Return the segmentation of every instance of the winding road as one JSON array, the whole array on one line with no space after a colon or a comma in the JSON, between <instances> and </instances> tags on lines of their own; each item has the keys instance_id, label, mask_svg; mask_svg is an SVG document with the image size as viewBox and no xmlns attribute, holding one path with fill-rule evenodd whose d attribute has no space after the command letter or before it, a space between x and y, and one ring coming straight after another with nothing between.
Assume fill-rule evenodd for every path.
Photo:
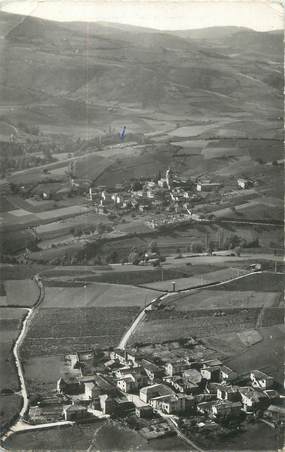
<instances>
[{"instance_id":1,"label":"winding road","mask_svg":"<svg viewBox=\"0 0 285 452\"><path fill-rule=\"evenodd\" d=\"M23 404L20 412L19 417L6 433L1 437L1 441L5 441L13 432L23 430L23 418L28 411L29 405L29 398L25 380L23 366L20 357L20 348L27 333L30 324L34 314L35 310L42 302L44 298L45 294L44 286L38 274L33 277L36 284L37 284L40 292L38 298L36 302L32 308L25 308L27 313L22 323L22 327L19 335L14 345L13 350L13 354L15 358L15 363L20 383L20 389L19 393L21 394L23 400ZM23 309L21 306L19 309Z\"/></svg>"}]
</instances>

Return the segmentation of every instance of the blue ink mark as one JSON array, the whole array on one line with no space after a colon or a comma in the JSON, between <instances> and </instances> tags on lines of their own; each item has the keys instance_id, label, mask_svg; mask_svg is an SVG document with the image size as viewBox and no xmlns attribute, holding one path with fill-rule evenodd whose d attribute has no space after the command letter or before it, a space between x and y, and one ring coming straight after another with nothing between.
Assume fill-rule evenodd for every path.
<instances>
[{"instance_id":1,"label":"blue ink mark","mask_svg":"<svg viewBox=\"0 0 285 452\"><path fill-rule=\"evenodd\" d=\"M120 139L123 141L126 135L126 126L123 126L122 130L120 132Z\"/></svg>"}]
</instances>

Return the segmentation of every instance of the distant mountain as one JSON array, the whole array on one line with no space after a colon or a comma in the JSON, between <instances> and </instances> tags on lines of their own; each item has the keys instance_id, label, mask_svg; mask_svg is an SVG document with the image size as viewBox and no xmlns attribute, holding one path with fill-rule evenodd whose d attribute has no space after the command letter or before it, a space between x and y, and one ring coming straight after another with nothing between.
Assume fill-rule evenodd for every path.
<instances>
[{"instance_id":1,"label":"distant mountain","mask_svg":"<svg viewBox=\"0 0 285 452\"><path fill-rule=\"evenodd\" d=\"M195 118L212 121L229 114L245 116L251 121L273 119L282 115L283 105L282 93L283 79L283 37L281 33L262 33L234 27L221 27L198 30L167 32L126 25L103 23L58 23L31 17L24 17L0 12L0 56L1 60L0 79L0 95L3 105L0 111L0 120L16 125L21 121L37 124L45 130L59 129L64 133L70 133L70 125L74 134L81 127L103 130L111 124L120 124L127 121L134 130L154 131L163 126L160 116L174 122Z\"/></svg>"}]
</instances>

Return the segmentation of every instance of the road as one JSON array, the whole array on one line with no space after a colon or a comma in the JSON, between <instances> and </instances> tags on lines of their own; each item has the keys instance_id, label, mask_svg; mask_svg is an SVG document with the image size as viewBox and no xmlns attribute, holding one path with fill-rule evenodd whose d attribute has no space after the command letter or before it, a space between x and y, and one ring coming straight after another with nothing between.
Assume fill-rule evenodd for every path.
<instances>
[{"instance_id":1,"label":"road","mask_svg":"<svg viewBox=\"0 0 285 452\"><path fill-rule=\"evenodd\" d=\"M29 405L29 398L25 380L23 367L20 356L20 348L27 333L30 324L34 314L36 308L40 305L44 298L45 294L44 287L38 275L35 275L34 280L39 287L40 293L37 301L32 308L25 308L27 313L23 321L21 330L19 335L14 345L13 350L13 354L15 359L15 363L20 383L20 389L19 393L21 394L23 400L23 404L18 418L8 431L8 432L1 437L2 441L6 441L4 440L13 433L22 429L23 422L22 419L28 411ZM23 307L19 307L19 309L23 309Z\"/></svg>"},{"instance_id":2,"label":"road","mask_svg":"<svg viewBox=\"0 0 285 452\"><path fill-rule=\"evenodd\" d=\"M174 416L170 415L168 415L159 410L156 410L160 416L164 418L167 422L176 432L178 437L179 437L187 444L192 448L189 450L192 450L200 452L204 452L205 451L198 446L188 437L182 433L178 427L176 422Z\"/></svg>"},{"instance_id":3,"label":"road","mask_svg":"<svg viewBox=\"0 0 285 452\"><path fill-rule=\"evenodd\" d=\"M119 349L124 350L126 347L127 343L139 324L143 319L147 311L151 310L151 305L159 299L161 300L166 298L166 297L170 295L167 292L167 294L155 298L150 301L150 302L138 315L131 326L124 335L121 340L118 346Z\"/></svg>"},{"instance_id":4,"label":"road","mask_svg":"<svg viewBox=\"0 0 285 452\"><path fill-rule=\"evenodd\" d=\"M146 312L152 309L152 304L158 300L162 300L166 298L171 295L181 293L189 292L197 289L197 287L191 288L192 287L179 290L179 292L175 291L167 293L162 296L157 297L151 300L151 302L139 313L130 327L127 331L123 336L117 348L123 350L125 349L130 338L137 328L140 322L144 319ZM243 275L234 277L230 279L224 281L220 281L211 285L211 287L217 287L237 280L242 279L254 274L262 273L262 271L257 272L250 272ZM199 285L199 289L201 289L209 287L209 282L200 286Z\"/></svg>"}]
</instances>

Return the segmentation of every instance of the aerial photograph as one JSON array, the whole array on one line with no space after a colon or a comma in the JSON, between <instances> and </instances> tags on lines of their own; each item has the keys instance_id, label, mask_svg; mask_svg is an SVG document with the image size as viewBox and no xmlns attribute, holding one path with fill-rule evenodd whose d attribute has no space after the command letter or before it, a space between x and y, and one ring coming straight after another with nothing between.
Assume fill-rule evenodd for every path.
<instances>
[{"instance_id":1,"label":"aerial photograph","mask_svg":"<svg viewBox=\"0 0 285 452\"><path fill-rule=\"evenodd\" d=\"M284 10L278 0L0 0L0 415L0 451L31 452L185 452L276 452L285 450L284 317Z\"/></svg>"}]
</instances>

